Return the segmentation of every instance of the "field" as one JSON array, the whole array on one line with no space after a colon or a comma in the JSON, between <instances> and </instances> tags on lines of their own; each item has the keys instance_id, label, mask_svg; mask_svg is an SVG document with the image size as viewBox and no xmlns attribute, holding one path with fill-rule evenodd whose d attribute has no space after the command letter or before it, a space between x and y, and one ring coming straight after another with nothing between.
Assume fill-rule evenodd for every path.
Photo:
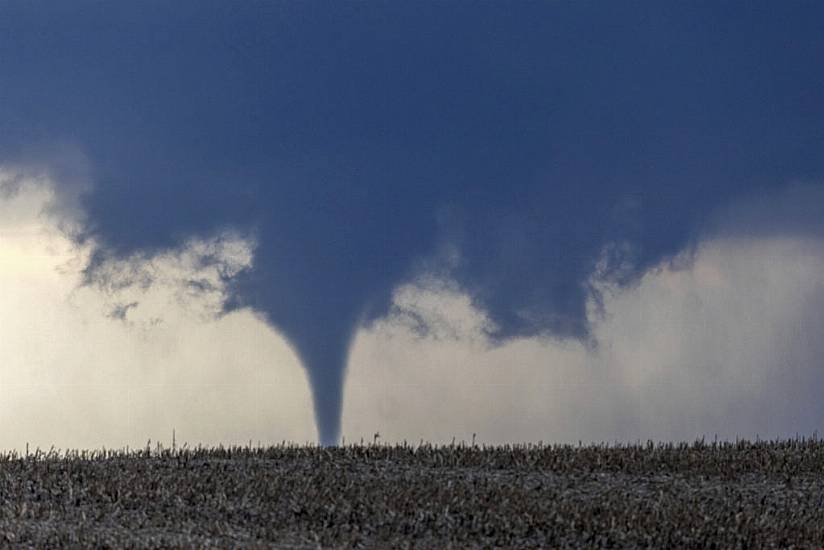
<instances>
[{"instance_id":1,"label":"field","mask_svg":"<svg viewBox=\"0 0 824 550\"><path fill-rule=\"evenodd\" d=\"M328 448L283 445L265 448L167 449L149 447L136 451L56 452L0 455L0 545L30 546L159 547L375 548L570 547L824 547L824 442L816 438L776 441L580 446L537 445L486 447L464 444L436 447L428 445L387 446L370 444Z\"/></svg>"}]
</instances>

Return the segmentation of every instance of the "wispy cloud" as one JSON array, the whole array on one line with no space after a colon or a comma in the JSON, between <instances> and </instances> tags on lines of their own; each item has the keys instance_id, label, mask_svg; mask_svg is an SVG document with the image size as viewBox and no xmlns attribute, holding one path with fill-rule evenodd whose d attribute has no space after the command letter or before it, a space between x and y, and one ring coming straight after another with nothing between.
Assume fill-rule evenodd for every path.
<instances>
[{"instance_id":1,"label":"wispy cloud","mask_svg":"<svg viewBox=\"0 0 824 550\"><path fill-rule=\"evenodd\" d=\"M230 233L187 242L176 249L99 263L98 267L106 276L84 285L84 272L95 246L90 240L80 246L62 231L49 206L55 193L50 179L4 170L0 181L14 183L15 189L0 199L0 325L3 341L0 359L0 447L22 449L28 441L32 446L83 447L142 445L149 439L168 439L176 428L178 442L239 443L282 440L311 441L315 438L309 389L302 367L284 340L248 309L221 316L228 281L252 262L253 243Z\"/></svg>"},{"instance_id":2,"label":"wispy cloud","mask_svg":"<svg viewBox=\"0 0 824 550\"><path fill-rule=\"evenodd\" d=\"M588 347L574 341L536 338L517 339L497 347L485 339L486 314L472 305L469 295L448 282L437 285L427 282L400 288L394 296L394 314L358 337L352 353L344 413L344 434L351 440L379 431L386 440L432 440L471 439L473 433L486 442L666 439L691 439L697 437L767 437L815 432L824 413L819 396L824 388L824 345L819 337L824 331L824 242L813 233L776 231L743 237L749 224L734 228L741 215L728 216L727 230L710 235L681 256L664 261L650 269L633 285L618 284L611 270L595 271L588 311L596 346ZM783 202L791 227L799 226L791 196L806 198L815 190L792 188ZM614 255L614 249L605 249L605 263ZM774 218L773 229L784 227L780 218ZM752 201L745 202L745 211L752 212Z\"/></svg>"}]
</instances>

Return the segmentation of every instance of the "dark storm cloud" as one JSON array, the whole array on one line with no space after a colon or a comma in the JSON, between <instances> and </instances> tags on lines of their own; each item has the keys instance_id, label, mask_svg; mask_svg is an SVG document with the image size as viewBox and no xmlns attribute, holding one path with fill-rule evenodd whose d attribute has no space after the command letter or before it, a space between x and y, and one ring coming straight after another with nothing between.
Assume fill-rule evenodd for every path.
<instances>
[{"instance_id":1,"label":"dark storm cloud","mask_svg":"<svg viewBox=\"0 0 824 550\"><path fill-rule=\"evenodd\" d=\"M497 341L534 333L587 339L586 282L607 245L617 254L611 265L624 282L686 245L708 210L745 192L824 176L824 73L819 66L824 51L819 4L701 3L639 3L630 7L575 2L511 6L480 4L173 3L122 4L5 2L0 11L0 157L11 159L37 155L55 143L69 143L86 153L95 190L86 196L89 231L101 241L101 257L169 248L189 237L235 227L256 234L255 268L234 282L232 306L252 305L289 338L304 361L313 386L321 441L337 440L342 380L349 341L356 327L385 312L392 287L414 275L416 266L449 240L460 253L450 273L491 316Z\"/></svg>"},{"instance_id":2,"label":"dark storm cloud","mask_svg":"<svg viewBox=\"0 0 824 550\"><path fill-rule=\"evenodd\" d=\"M735 203L722 205L714 211L702 228L703 233L710 236L748 238L771 237L811 237L824 239L824 186L820 183L806 183L794 182L781 189L771 189L745 197Z\"/></svg>"},{"instance_id":3,"label":"dark storm cloud","mask_svg":"<svg viewBox=\"0 0 824 550\"><path fill-rule=\"evenodd\" d=\"M138 307L139 303L137 302L132 302L127 304L115 304L107 315L108 317L122 321L126 321L128 313L130 309Z\"/></svg>"}]
</instances>

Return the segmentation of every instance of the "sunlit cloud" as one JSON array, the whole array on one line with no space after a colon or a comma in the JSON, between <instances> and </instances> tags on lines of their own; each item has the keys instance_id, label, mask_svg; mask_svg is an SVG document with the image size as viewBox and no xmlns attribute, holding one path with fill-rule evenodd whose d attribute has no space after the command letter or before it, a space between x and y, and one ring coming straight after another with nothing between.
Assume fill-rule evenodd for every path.
<instances>
[{"instance_id":1,"label":"sunlit cloud","mask_svg":"<svg viewBox=\"0 0 824 550\"><path fill-rule=\"evenodd\" d=\"M221 315L227 282L253 262L253 242L231 232L189 241L174 250L105 261L97 267L107 272L108 285L84 285L84 274L95 243L78 244L67 236L54 214L55 185L48 177L0 170L3 194L0 198L0 329L3 341L0 359L0 448L47 447L113 447L144 445L149 438L170 444L174 429L178 444L269 443L285 439L302 442L315 440L310 394L303 370L286 342L249 309Z\"/></svg>"},{"instance_id":2,"label":"sunlit cloud","mask_svg":"<svg viewBox=\"0 0 824 550\"><path fill-rule=\"evenodd\" d=\"M818 430L824 410L819 397L824 389L824 345L819 337L824 330L824 243L814 238L792 237L727 238L705 239L688 258L676 258L650 269L634 286L620 286L596 272L591 283L600 293L602 307L589 307L596 346L590 347L571 341L531 338L493 346L483 335L488 318L471 304L470 296L446 282L424 281L397 289L392 315L359 336L351 355L344 413L344 434L351 440L379 433L384 440L470 440L475 433L479 441L494 443L532 441L623 441L636 440L789 436Z\"/></svg>"}]
</instances>

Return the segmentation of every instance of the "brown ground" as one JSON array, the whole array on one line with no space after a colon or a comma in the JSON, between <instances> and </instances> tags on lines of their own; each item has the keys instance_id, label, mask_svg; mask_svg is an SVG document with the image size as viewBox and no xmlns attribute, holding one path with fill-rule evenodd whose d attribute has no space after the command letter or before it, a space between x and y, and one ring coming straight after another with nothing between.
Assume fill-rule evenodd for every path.
<instances>
[{"instance_id":1,"label":"brown ground","mask_svg":"<svg viewBox=\"0 0 824 550\"><path fill-rule=\"evenodd\" d=\"M824 442L816 439L778 442L575 447L541 446L480 448L469 446L348 446L344 448L281 447L80 453L0 457L0 545L126 547L263 547L286 548L366 547L370 548L575 547L667 547L722 548L785 547L824 548Z\"/></svg>"}]
</instances>

